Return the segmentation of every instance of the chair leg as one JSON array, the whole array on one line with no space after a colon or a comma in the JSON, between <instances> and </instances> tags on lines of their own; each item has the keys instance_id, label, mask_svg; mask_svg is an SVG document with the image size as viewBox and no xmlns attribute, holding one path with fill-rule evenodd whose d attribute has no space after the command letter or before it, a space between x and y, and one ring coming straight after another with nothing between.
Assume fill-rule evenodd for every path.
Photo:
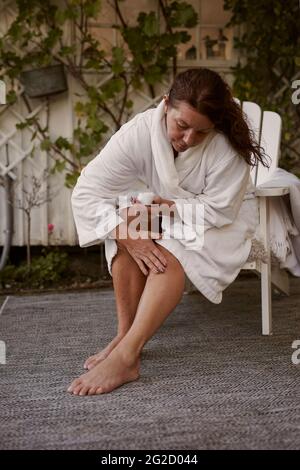
<instances>
[{"instance_id":1,"label":"chair leg","mask_svg":"<svg viewBox=\"0 0 300 470\"><path fill-rule=\"evenodd\" d=\"M260 223L262 231L263 242L267 255L267 263L261 263L261 294L262 316L262 335L272 335L272 303L271 280L271 267L270 244L269 240L268 219L268 199L265 197L260 197Z\"/></svg>"},{"instance_id":2,"label":"chair leg","mask_svg":"<svg viewBox=\"0 0 300 470\"><path fill-rule=\"evenodd\" d=\"M271 283L270 266L263 263L261 273L261 293L262 315L262 335L272 335L272 308L271 287Z\"/></svg>"}]
</instances>

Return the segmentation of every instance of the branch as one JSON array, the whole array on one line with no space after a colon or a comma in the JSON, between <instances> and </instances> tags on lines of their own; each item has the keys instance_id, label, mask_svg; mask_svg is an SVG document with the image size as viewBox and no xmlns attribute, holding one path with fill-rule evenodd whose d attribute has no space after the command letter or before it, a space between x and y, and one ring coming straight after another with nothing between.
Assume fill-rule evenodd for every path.
<instances>
[{"instance_id":1,"label":"branch","mask_svg":"<svg viewBox=\"0 0 300 470\"><path fill-rule=\"evenodd\" d=\"M119 7L118 0L114 0L114 4L115 10L123 28L125 29L128 28L128 25L125 20ZM148 86L150 93L151 97L154 98L155 96L155 90L153 86L148 84ZM138 64L138 67L139 71L143 77L145 74L145 69L142 64Z\"/></svg>"},{"instance_id":2,"label":"branch","mask_svg":"<svg viewBox=\"0 0 300 470\"><path fill-rule=\"evenodd\" d=\"M118 18L119 18L123 28L127 28L128 25L127 24L125 21L121 11L119 7L118 0L114 0L114 4L116 12L118 16Z\"/></svg>"},{"instance_id":3,"label":"branch","mask_svg":"<svg viewBox=\"0 0 300 470\"><path fill-rule=\"evenodd\" d=\"M127 100L128 96L129 86L130 86L127 79L125 72L123 75L122 73L122 77L125 83L125 88L121 106L118 118L119 124L120 128L121 127L121 123L122 115L123 115Z\"/></svg>"},{"instance_id":4,"label":"branch","mask_svg":"<svg viewBox=\"0 0 300 470\"><path fill-rule=\"evenodd\" d=\"M163 1L164 0L159 0L159 5L161 9L166 25L166 28L169 33L169 34L173 35L173 31L171 26L169 23L169 18L166 10L166 6ZM172 58L173 66L173 76L175 76L177 72L177 54Z\"/></svg>"}]
</instances>

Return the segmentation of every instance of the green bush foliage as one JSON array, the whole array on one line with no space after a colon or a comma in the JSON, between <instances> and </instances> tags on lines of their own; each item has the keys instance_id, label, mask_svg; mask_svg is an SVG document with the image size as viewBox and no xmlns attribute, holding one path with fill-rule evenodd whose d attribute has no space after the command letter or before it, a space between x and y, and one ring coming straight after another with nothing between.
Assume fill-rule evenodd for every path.
<instances>
[{"instance_id":1,"label":"green bush foliage","mask_svg":"<svg viewBox=\"0 0 300 470\"><path fill-rule=\"evenodd\" d=\"M241 35L235 39L235 46L244 58L233 70L235 78L234 85L235 95L241 99L257 102L263 109L277 112L281 115L283 122L282 142L280 166L300 176L300 151L299 140L300 118L300 105L292 102L293 88L293 83L300 78L300 6L298 0L270 0L266 1L256 0L224 0L224 6L233 13L230 25L240 27Z\"/></svg>"},{"instance_id":2,"label":"green bush foliage","mask_svg":"<svg viewBox=\"0 0 300 470\"><path fill-rule=\"evenodd\" d=\"M2 287L23 285L21 287L32 288L40 288L52 286L53 284L57 283L68 273L69 261L67 254L56 249L49 250L43 249L41 256L35 257L32 260L30 269L26 263L22 263L20 266L8 265L0 272L0 282Z\"/></svg>"}]
</instances>

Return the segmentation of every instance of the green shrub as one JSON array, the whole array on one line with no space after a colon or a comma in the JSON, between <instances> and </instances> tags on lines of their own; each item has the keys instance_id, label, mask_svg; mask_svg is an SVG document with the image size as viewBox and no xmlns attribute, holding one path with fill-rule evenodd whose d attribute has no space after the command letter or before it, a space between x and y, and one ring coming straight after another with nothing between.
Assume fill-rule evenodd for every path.
<instances>
[{"instance_id":1,"label":"green shrub","mask_svg":"<svg viewBox=\"0 0 300 470\"><path fill-rule=\"evenodd\" d=\"M67 253L61 252L57 249L49 251L44 249L41 256L33 258L30 268L24 263L17 267L12 265L6 266L0 273L0 281L2 287L13 284L14 285L19 284L23 287L30 287L34 288L41 287L50 286L60 281L67 272L69 265L69 261Z\"/></svg>"},{"instance_id":2,"label":"green shrub","mask_svg":"<svg viewBox=\"0 0 300 470\"><path fill-rule=\"evenodd\" d=\"M300 6L297 0L270 0L266 1L258 0L224 0L225 9L230 10L232 14L230 25L236 27L242 32L239 38L235 38L235 47L246 60L240 61L233 70L235 80L234 85L235 95L243 101L253 101L259 104L263 109L277 112L281 115L283 127L282 134L280 166L300 177L299 127L300 123L300 105L293 102L292 96L297 85L300 71Z\"/></svg>"}]
</instances>

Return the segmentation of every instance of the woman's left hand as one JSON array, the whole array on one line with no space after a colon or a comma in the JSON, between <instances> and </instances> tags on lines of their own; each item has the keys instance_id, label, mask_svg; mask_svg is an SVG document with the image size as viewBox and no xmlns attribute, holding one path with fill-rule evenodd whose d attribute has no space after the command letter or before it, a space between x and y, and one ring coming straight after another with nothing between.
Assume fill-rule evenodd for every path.
<instances>
[{"instance_id":1,"label":"woman's left hand","mask_svg":"<svg viewBox=\"0 0 300 470\"><path fill-rule=\"evenodd\" d=\"M160 204L158 205L164 204L168 205L170 207L175 204L175 202L171 200L165 199L159 196L154 196L152 203L153 204ZM137 196L132 196L131 198L131 202L132 204L137 206L137 208L139 204L143 204L138 200ZM150 207L149 205L148 207Z\"/></svg>"},{"instance_id":2,"label":"woman's left hand","mask_svg":"<svg viewBox=\"0 0 300 470\"><path fill-rule=\"evenodd\" d=\"M153 203L156 204L162 205L164 204L169 206L170 207L174 205L175 203L174 201L162 198L159 196L155 196L153 200Z\"/></svg>"},{"instance_id":3,"label":"woman's left hand","mask_svg":"<svg viewBox=\"0 0 300 470\"><path fill-rule=\"evenodd\" d=\"M145 205L140 202L136 197L132 197L131 200L132 206L128 210L128 215L134 216L133 218L138 215L143 218L143 216L150 219L155 218L160 214L165 215L172 217L175 216L173 212L176 209L175 202L171 200L165 199L159 196L155 196L152 201L152 205ZM173 211L170 211L170 210L173 206Z\"/></svg>"}]
</instances>

